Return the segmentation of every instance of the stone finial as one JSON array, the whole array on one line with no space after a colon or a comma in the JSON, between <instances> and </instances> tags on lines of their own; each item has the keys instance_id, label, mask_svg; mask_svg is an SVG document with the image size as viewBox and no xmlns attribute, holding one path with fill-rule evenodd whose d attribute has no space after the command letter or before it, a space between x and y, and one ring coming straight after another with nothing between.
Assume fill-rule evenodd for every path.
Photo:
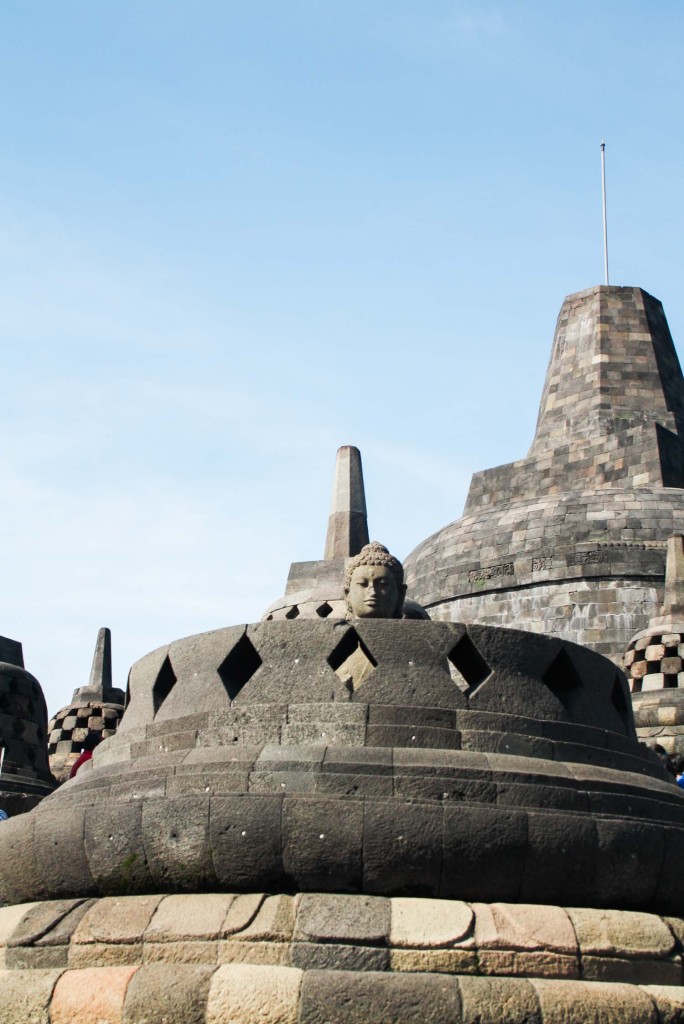
<instances>
[{"instance_id":1,"label":"stone finial","mask_svg":"<svg viewBox=\"0 0 684 1024\"><path fill-rule=\"evenodd\" d=\"M111 637L111 630L106 627L101 627L98 632L90 675L87 686L77 688L73 693L72 701L112 700L112 682Z\"/></svg>"},{"instance_id":2,"label":"stone finial","mask_svg":"<svg viewBox=\"0 0 684 1024\"><path fill-rule=\"evenodd\" d=\"M96 689L103 692L112 688L111 637L111 632L108 627L99 628L88 687L90 689Z\"/></svg>"},{"instance_id":3,"label":"stone finial","mask_svg":"<svg viewBox=\"0 0 684 1024\"><path fill-rule=\"evenodd\" d=\"M343 446L338 449L337 456L331 506L324 555L325 561L355 556L369 541L366 505L361 456L359 449L353 446Z\"/></svg>"},{"instance_id":4,"label":"stone finial","mask_svg":"<svg viewBox=\"0 0 684 1024\"><path fill-rule=\"evenodd\" d=\"M661 610L663 616L675 616L680 619L684 618L684 536L676 534L668 538L667 547L664 600Z\"/></svg>"}]
</instances>

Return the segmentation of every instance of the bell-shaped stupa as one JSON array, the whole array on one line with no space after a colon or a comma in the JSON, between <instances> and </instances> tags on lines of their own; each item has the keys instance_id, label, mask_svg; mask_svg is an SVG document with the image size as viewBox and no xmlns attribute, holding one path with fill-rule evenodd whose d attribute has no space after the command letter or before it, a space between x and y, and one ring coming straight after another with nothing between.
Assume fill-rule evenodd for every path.
<instances>
[{"instance_id":1,"label":"bell-shaped stupa","mask_svg":"<svg viewBox=\"0 0 684 1024\"><path fill-rule=\"evenodd\" d=\"M527 629L583 643L619 662L631 636L643 629L662 603L667 538L684 530L684 380L661 303L640 288L599 286L567 297L559 315L533 443L526 459L473 474L463 516L422 542L406 560L407 583L433 619L467 621Z\"/></svg>"},{"instance_id":2,"label":"bell-shaped stupa","mask_svg":"<svg viewBox=\"0 0 684 1024\"><path fill-rule=\"evenodd\" d=\"M56 781L51 774L47 753L47 709L42 689L37 679L24 668L22 643L0 636L0 808L11 817L29 810L55 789Z\"/></svg>"},{"instance_id":3,"label":"bell-shaped stupa","mask_svg":"<svg viewBox=\"0 0 684 1024\"><path fill-rule=\"evenodd\" d=\"M49 723L48 749L51 771L60 782L68 779L72 767L82 752L84 741L92 732L104 739L114 734L123 714L125 695L123 690L112 685L111 631L104 627L99 630L88 685L75 690L70 704L56 713Z\"/></svg>"}]
</instances>

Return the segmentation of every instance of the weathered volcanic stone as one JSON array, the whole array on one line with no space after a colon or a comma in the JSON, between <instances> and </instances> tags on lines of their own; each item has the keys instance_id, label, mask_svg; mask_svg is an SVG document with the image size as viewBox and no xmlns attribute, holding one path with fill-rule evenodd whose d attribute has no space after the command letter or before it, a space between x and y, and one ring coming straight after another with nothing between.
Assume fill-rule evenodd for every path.
<instances>
[{"instance_id":1,"label":"weathered volcanic stone","mask_svg":"<svg viewBox=\"0 0 684 1024\"><path fill-rule=\"evenodd\" d=\"M427 608L432 618L511 626L575 640L620 661L625 638L644 628L662 600L666 538L684 528L684 381L661 304L641 289L601 286L567 297L559 316L534 439L527 458L473 475L463 517L422 542L404 562L410 592Z\"/></svg>"},{"instance_id":2,"label":"weathered volcanic stone","mask_svg":"<svg viewBox=\"0 0 684 1024\"><path fill-rule=\"evenodd\" d=\"M147 656L130 670L130 706L118 733L97 748L90 764L33 812L0 828L0 896L7 901L143 893L218 891L324 892L487 901L544 901L677 912L684 904L679 837L684 837L684 794L669 782L657 757L636 741L623 674L603 657L562 640L489 627L424 621L371 621L358 624L303 620L221 630L175 643ZM350 637L372 653L376 668L353 692L335 675L336 649ZM301 965L352 966L341 939L335 952L309 950ZM218 680L217 686L194 690L194 707L178 703L180 718L169 714L169 706L198 676ZM377 957L362 957L366 969L382 966ZM294 723L312 730L303 738L289 729ZM248 947L222 952L236 961ZM326 727L352 726L328 737ZM269 741L253 743L257 727ZM219 667L228 661L227 689Z\"/></svg>"}]
</instances>

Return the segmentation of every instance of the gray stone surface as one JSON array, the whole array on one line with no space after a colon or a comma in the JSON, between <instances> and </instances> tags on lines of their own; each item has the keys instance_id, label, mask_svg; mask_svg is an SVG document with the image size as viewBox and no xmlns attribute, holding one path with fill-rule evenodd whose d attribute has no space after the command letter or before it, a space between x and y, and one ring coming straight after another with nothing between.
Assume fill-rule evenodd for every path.
<instances>
[{"instance_id":1,"label":"gray stone surface","mask_svg":"<svg viewBox=\"0 0 684 1024\"><path fill-rule=\"evenodd\" d=\"M463 517L424 541L405 561L410 592L429 609L432 618L508 625L584 642L618 662L629 637L644 627L662 601L667 537L684 529L684 461L682 445L684 382L661 304L639 288L598 287L567 297L560 313L535 436L527 459L474 474Z\"/></svg>"}]
</instances>

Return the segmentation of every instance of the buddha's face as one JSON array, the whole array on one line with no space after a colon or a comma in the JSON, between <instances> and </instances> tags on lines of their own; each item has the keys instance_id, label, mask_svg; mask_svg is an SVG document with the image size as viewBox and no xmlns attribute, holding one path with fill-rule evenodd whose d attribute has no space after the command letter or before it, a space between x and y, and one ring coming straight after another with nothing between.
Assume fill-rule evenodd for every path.
<instances>
[{"instance_id":1,"label":"buddha's face","mask_svg":"<svg viewBox=\"0 0 684 1024\"><path fill-rule=\"evenodd\" d=\"M396 578L389 567L380 565L366 565L358 567L353 571L347 593L347 602L350 612L357 618L393 618L397 612L401 594Z\"/></svg>"}]
</instances>

